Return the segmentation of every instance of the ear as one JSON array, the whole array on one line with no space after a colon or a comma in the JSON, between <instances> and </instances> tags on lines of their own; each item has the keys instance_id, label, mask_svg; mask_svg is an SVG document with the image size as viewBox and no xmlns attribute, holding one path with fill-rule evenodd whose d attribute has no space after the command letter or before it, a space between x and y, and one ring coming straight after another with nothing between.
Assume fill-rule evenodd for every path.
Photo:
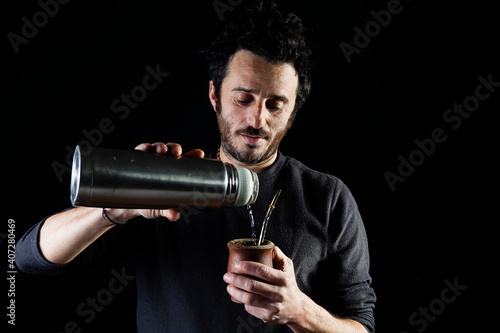
<instances>
[{"instance_id":1,"label":"ear","mask_svg":"<svg viewBox=\"0 0 500 333\"><path fill-rule=\"evenodd\" d=\"M215 112L216 110L216 104L217 100L216 95L215 88L213 84L213 83L212 79L209 83L209 98Z\"/></svg>"}]
</instances>

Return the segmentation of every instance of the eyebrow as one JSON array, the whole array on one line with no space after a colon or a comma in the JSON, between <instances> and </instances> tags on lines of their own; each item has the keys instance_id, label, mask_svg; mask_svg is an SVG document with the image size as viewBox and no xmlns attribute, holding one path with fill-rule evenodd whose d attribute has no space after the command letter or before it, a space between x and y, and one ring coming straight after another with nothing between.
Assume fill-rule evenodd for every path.
<instances>
[{"instance_id":1,"label":"eyebrow","mask_svg":"<svg viewBox=\"0 0 500 333\"><path fill-rule=\"evenodd\" d=\"M257 93L255 90L243 87L237 87L231 90L232 91L240 91L252 94L256 94ZM285 103L288 103L289 101L287 97L283 95L279 95L273 94L269 96L271 98L281 100Z\"/></svg>"}]
</instances>

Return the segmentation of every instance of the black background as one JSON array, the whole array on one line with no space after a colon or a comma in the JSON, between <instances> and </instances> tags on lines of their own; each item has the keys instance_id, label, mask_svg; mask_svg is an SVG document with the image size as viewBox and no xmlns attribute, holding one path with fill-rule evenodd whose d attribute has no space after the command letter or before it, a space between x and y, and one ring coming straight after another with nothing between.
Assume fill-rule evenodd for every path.
<instances>
[{"instance_id":1,"label":"black background","mask_svg":"<svg viewBox=\"0 0 500 333\"><path fill-rule=\"evenodd\" d=\"M492 214L498 197L496 189L497 168L497 135L500 86L454 129L442 119L446 111L475 93L479 76L499 82L499 23L491 2L401 0L400 13L392 15L390 23L373 34L369 43L347 62L339 46L342 41L354 45L355 27L362 29L374 19L370 12L384 10L391 1L280 1L282 10L293 10L303 19L311 39L315 64L312 94L281 146L281 151L318 170L336 175L348 185L357 200L368 233L372 261L371 271L378 300L375 314L378 332L451 332L475 326L475 332L495 327L493 307L498 291L493 252L497 218ZM4 85L1 92L4 186L2 245L6 256L7 219L14 219L16 240L41 218L70 206L68 171L59 179L52 165L66 165L66 146L73 147L87 139L83 133L98 128L102 119L109 118L115 129L94 138L100 147L131 149L140 142L173 141L181 143L185 150L199 147L209 152L219 143L215 115L208 100L208 76L204 60L196 53L218 34L223 23L211 1L73 1L61 6L16 53L8 38L10 31L21 36L22 16L33 22L33 15L42 9L35 0L2 4L2 77ZM66 323L74 321L82 332L135 331L134 284L115 296L88 324L74 309L106 287L113 276L109 267L84 271L62 277L38 277L18 272L16 278L16 326L8 329L19 333L35 326L37 332L64 332ZM124 118L111 110L111 103L142 83L146 66L157 67L171 74ZM417 156L415 140L429 139L435 128L441 128L447 136L392 192L384 177L386 170L398 174L399 157ZM446 287L445 280L467 287L448 305L439 300ZM229 1L233 10L222 13L224 19L243 9L251 1ZM431 306L428 319L417 316L418 324L409 320L411 315ZM130 263L117 263L116 271L125 266L132 275Z\"/></svg>"}]
</instances>

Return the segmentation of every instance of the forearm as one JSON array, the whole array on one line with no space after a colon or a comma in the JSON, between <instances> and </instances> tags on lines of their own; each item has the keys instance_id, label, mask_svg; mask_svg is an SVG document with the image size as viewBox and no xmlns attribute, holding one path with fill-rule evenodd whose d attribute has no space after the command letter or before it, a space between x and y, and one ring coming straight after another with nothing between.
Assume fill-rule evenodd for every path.
<instances>
[{"instance_id":1,"label":"forearm","mask_svg":"<svg viewBox=\"0 0 500 333\"><path fill-rule=\"evenodd\" d=\"M63 264L72 260L86 248L109 229L113 227L113 225L103 220L102 213L102 208L92 208L80 207L53 215L47 219L40 230L39 246L42 254L48 261L58 264Z\"/></svg>"},{"instance_id":2,"label":"forearm","mask_svg":"<svg viewBox=\"0 0 500 333\"><path fill-rule=\"evenodd\" d=\"M310 299L305 294L301 306L302 310L302 314L298 316L293 322L287 325L296 333L308 332L329 333L367 333L366 328L360 323L354 320L338 318L333 315Z\"/></svg>"}]
</instances>

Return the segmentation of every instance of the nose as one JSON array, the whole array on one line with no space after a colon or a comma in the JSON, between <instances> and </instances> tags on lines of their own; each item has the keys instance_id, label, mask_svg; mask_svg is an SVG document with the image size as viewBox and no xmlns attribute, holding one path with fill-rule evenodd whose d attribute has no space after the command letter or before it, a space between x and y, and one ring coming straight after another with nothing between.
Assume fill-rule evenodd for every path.
<instances>
[{"instance_id":1,"label":"nose","mask_svg":"<svg viewBox=\"0 0 500 333\"><path fill-rule=\"evenodd\" d=\"M263 127L265 122L265 115L266 111L265 107L264 102L260 103L255 103L249 110L248 108L247 117L247 121L248 125L255 129L259 129Z\"/></svg>"}]
</instances>

